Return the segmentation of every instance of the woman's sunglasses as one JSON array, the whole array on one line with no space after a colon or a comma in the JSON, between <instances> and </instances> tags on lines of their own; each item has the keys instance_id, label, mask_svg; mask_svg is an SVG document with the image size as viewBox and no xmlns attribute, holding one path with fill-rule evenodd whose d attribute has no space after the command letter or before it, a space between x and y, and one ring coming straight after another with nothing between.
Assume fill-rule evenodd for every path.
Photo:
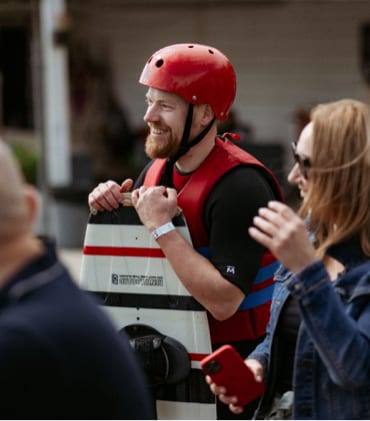
<instances>
[{"instance_id":1,"label":"woman's sunglasses","mask_svg":"<svg viewBox=\"0 0 370 421\"><path fill-rule=\"evenodd\" d=\"M292 141L291 146L291 147L293 155L295 162L299 165L300 171L303 177L307 180L308 178L309 169L311 168L311 162L309 158L298 154L296 150L296 143Z\"/></svg>"}]
</instances>

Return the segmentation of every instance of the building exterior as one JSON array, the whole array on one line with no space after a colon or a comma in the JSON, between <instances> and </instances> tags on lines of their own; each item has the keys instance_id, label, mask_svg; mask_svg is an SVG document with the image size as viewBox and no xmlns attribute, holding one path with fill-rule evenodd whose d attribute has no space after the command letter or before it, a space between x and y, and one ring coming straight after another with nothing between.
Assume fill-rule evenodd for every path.
<instances>
[{"instance_id":1,"label":"building exterior","mask_svg":"<svg viewBox=\"0 0 370 421\"><path fill-rule=\"evenodd\" d=\"M87 0L1 0L0 5L0 32L2 96L0 115L4 135L35 144L40 157L39 182L48 200L65 200L80 206L85 202L87 191L98 179L107 178L119 179L136 172L145 159L141 154L144 131L142 117L145 110L145 88L137 83L143 66L150 54L165 45L180 42L194 42L212 45L226 53L233 63L237 74L238 90L234 109L241 123L253 128L253 142L259 146L280 145L282 150L281 168L276 169L283 180L291 162L287 145L297 137L298 118L317 103L347 97L369 101L369 85L365 69L370 69L370 0ZM66 114L57 124L65 122L64 133L55 144L67 142L55 163L66 161L57 174L66 172L67 176L54 180L47 168L54 152L48 143L53 140L46 136L49 116L45 89L46 69L44 45L43 19L50 19L51 48L64 50L65 61L52 70L56 83L66 84L59 92L65 92ZM119 122L121 135L113 137L109 121ZM49 222L43 228L55 233L55 218L49 217ZM56 74L62 66L69 76L65 80ZM45 18L45 9L60 11ZM60 100L61 94L54 94L54 101ZM20 101L10 101L15 95Z\"/></svg>"}]
</instances>

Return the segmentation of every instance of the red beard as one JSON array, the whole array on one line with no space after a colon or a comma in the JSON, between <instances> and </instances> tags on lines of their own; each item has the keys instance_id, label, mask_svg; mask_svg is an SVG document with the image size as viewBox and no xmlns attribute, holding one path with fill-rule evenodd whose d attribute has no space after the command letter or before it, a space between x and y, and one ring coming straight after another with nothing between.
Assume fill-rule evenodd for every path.
<instances>
[{"instance_id":1,"label":"red beard","mask_svg":"<svg viewBox=\"0 0 370 421\"><path fill-rule=\"evenodd\" d=\"M174 156L178 150L179 146L179 142L175 141L171 136L164 141L160 142L152 139L151 135L149 134L146 139L145 148L145 152L149 158L153 159L162 158L166 158Z\"/></svg>"}]
</instances>

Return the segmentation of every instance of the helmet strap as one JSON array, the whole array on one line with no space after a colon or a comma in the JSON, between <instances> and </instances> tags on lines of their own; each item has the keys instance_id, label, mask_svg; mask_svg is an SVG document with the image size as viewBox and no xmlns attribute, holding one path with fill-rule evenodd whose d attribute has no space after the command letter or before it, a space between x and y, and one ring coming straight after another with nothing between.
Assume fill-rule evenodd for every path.
<instances>
[{"instance_id":1,"label":"helmet strap","mask_svg":"<svg viewBox=\"0 0 370 421\"><path fill-rule=\"evenodd\" d=\"M165 186L169 187L173 187L173 169L175 164L178 159L187 153L190 149L201 141L209 131L215 121L215 117L213 117L209 124L191 141L189 142L190 131L191 129L193 117L193 111L194 107L193 104L189 104L188 112L186 118L184 130L178 151L175 155L167 160L163 177L163 182Z\"/></svg>"}]
</instances>

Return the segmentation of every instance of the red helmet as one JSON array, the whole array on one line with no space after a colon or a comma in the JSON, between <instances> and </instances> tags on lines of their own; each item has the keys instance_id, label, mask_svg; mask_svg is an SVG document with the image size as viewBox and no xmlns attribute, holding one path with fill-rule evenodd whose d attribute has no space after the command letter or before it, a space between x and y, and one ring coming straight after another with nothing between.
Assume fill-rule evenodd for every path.
<instances>
[{"instance_id":1,"label":"red helmet","mask_svg":"<svg viewBox=\"0 0 370 421\"><path fill-rule=\"evenodd\" d=\"M148 60L138 81L142 84L151 87L180 95L188 102L192 104L210 104L217 119L222 120L226 119L236 95L236 76L232 65L226 56L218 50L209 46L197 44L175 44L163 48L154 53Z\"/></svg>"}]
</instances>

